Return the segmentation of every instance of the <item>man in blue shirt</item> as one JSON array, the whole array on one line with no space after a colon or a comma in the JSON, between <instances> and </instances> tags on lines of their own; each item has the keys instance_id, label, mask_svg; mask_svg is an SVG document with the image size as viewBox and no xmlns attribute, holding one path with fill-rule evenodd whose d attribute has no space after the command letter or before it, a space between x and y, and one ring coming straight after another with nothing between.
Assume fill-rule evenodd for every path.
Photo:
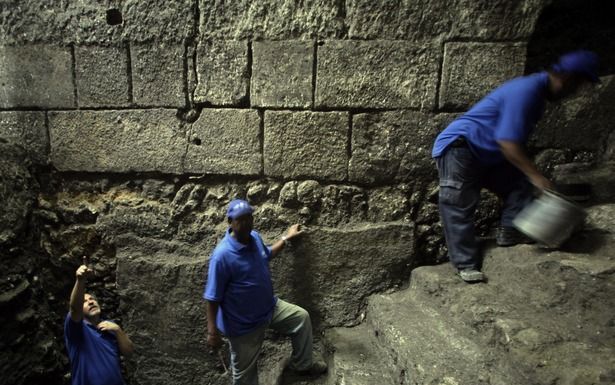
<instances>
[{"instance_id":1,"label":"man in blue shirt","mask_svg":"<svg viewBox=\"0 0 615 385\"><path fill-rule=\"evenodd\" d=\"M92 295L85 293L85 285L87 277L93 272L88 266L86 256L83 263L76 271L76 281L70 296L70 310L66 317L64 326L65 340L71 364L71 385L124 385L120 365L120 354L127 355L133 352L134 348L132 343L128 336L116 323L101 320L101 309L97 301Z\"/></svg>"},{"instance_id":2,"label":"man in blue shirt","mask_svg":"<svg viewBox=\"0 0 615 385\"><path fill-rule=\"evenodd\" d=\"M269 269L269 260L277 255L290 240L302 233L298 225L291 226L283 237L271 246L266 246L258 233L253 230L253 208L244 200L237 199L230 202L227 212L229 227L224 237L214 250L210 259L205 290L203 296L207 303L207 323L208 343L214 350L222 346L221 333L227 337L230 343L232 379L234 385L258 385L257 361L267 327L271 328L283 334L291 336L293 350L289 367L302 374L322 374L328 369L323 361L313 359L312 348L312 327L308 312L302 308L275 297Z\"/></svg>"},{"instance_id":3,"label":"man in blue shirt","mask_svg":"<svg viewBox=\"0 0 615 385\"><path fill-rule=\"evenodd\" d=\"M503 201L501 224L496 235L496 241L499 246L509 246L528 241L512 227L512 221L517 214L532 198L532 185L540 190L552 189L553 185L537 168L526 154L524 147L535 125L543 113L546 100L556 101L574 93L584 84L600 82L597 75L598 57L591 51L575 51L564 55L547 71L513 79L493 91L473 106L470 110L450 124L436 139L432 153L437 165L439 176L439 207L450 260L457 269L461 278L467 282L476 282L485 280L479 265L479 248L474 232L473 216L480 197L480 188L485 187L497 194Z\"/></svg>"}]
</instances>

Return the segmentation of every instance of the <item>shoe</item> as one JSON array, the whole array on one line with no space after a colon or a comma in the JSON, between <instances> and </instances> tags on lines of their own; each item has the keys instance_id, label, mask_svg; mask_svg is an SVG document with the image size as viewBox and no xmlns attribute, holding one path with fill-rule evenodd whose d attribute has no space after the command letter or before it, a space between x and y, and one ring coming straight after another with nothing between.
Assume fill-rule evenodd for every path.
<instances>
[{"instance_id":1,"label":"shoe","mask_svg":"<svg viewBox=\"0 0 615 385\"><path fill-rule=\"evenodd\" d=\"M323 361L319 360L315 360L312 364L310 368L303 370L297 370L296 373L300 375L311 376L315 376L323 374L327 372L328 368L327 364Z\"/></svg>"},{"instance_id":2,"label":"shoe","mask_svg":"<svg viewBox=\"0 0 615 385\"><path fill-rule=\"evenodd\" d=\"M482 272L475 269L467 269L459 270L458 274L463 281L470 283L481 282L485 280L485 276Z\"/></svg>"},{"instance_id":3,"label":"shoe","mask_svg":"<svg viewBox=\"0 0 615 385\"><path fill-rule=\"evenodd\" d=\"M531 244L536 242L514 228L505 226L501 226L497 228L496 237L496 244L501 247L507 247L516 245L521 244Z\"/></svg>"}]
</instances>

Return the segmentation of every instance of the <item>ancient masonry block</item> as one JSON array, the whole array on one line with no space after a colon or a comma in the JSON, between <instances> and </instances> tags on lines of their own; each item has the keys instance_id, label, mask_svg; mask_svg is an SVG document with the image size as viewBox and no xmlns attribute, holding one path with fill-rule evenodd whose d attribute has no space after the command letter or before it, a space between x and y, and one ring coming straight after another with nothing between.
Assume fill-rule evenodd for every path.
<instances>
[{"instance_id":1,"label":"ancient masonry block","mask_svg":"<svg viewBox=\"0 0 615 385\"><path fill-rule=\"evenodd\" d=\"M344 28L344 18L339 16L341 9L340 0L306 0L302 1L290 0L229 1L200 0L200 29L201 37L208 39L228 39L279 40L325 38L331 38L342 35Z\"/></svg>"},{"instance_id":2,"label":"ancient masonry block","mask_svg":"<svg viewBox=\"0 0 615 385\"><path fill-rule=\"evenodd\" d=\"M191 127L189 143L185 161L185 171L192 173L255 175L261 174L262 164L262 155L260 149L260 119L256 110L217 109L203 109L199 118Z\"/></svg>"},{"instance_id":3,"label":"ancient masonry block","mask_svg":"<svg viewBox=\"0 0 615 385\"><path fill-rule=\"evenodd\" d=\"M252 105L263 107L290 107L309 108L312 103L312 78L314 54L313 42L308 41L270 41L266 42L253 42L252 82L250 88Z\"/></svg>"},{"instance_id":4,"label":"ancient masonry block","mask_svg":"<svg viewBox=\"0 0 615 385\"><path fill-rule=\"evenodd\" d=\"M18 111L0 112L0 137L10 143L18 145L24 148L30 157L35 163L42 164L47 163L48 153L48 138L45 123L45 112Z\"/></svg>"},{"instance_id":5,"label":"ancient masonry block","mask_svg":"<svg viewBox=\"0 0 615 385\"><path fill-rule=\"evenodd\" d=\"M465 39L518 40L527 39L534 31L535 22L543 9L550 2L543 0L510 1L506 0L461 0L453 2L445 0L384 1L362 0L346 1L346 16L345 21L348 26L348 34L351 39L400 39L412 41L427 41L437 39Z\"/></svg>"},{"instance_id":6,"label":"ancient masonry block","mask_svg":"<svg viewBox=\"0 0 615 385\"><path fill-rule=\"evenodd\" d=\"M444 53L439 105L440 108L466 108L476 102L504 81L516 76L522 75L525 67L526 47L525 43L446 43Z\"/></svg>"},{"instance_id":7,"label":"ancient masonry block","mask_svg":"<svg viewBox=\"0 0 615 385\"><path fill-rule=\"evenodd\" d=\"M184 62L184 46L180 43L157 43L135 44L130 46L132 68L133 96L135 104L142 106L182 107L186 104Z\"/></svg>"},{"instance_id":8,"label":"ancient masonry block","mask_svg":"<svg viewBox=\"0 0 615 385\"><path fill-rule=\"evenodd\" d=\"M128 69L128 54L126 48L120 47L80 46L75 48L75 61L78 102L80 107L121 107L130 105Z\"/></svg>"},{"instance_id":9,"label":"ancient masonry block","mask_svg":"<svg viewBox=\"0 0 615 385\"><path fill-rule=\"evenodd\" d=\"M72 73L72 61L70 48L42 45L28 45L26 46L14 47L4 46L0 47L0 108L29 107L52 108L70 108L75 107L74 88Z\"/></svg>"},{"instance_id":10,"label":"ancient masonry block","mask_svg":"<svg viewBox=\"0 0 615 385\"><path fill-rule=\"evenodd\" d=\"M248 46L246 41L215 41L211 42L204 42L199 45L197 51L197 76L198 82L195 92L195 102L200 103L210 103L214 105L238 105L243 103L247 97L249 80L248 71Z\"/></svg>"},{"instance_id":11,"label":"ancient masonry block","mask_svg":"<svg viewBox=\"0 0 615 385\"><path fill-rule=\"evenodd\" d=\"M266 176L299 177L312 177L317 179L346 180L348 157L347 152L349 113L341 112L301 112L279 111L265 111L264 149L264 171Z\"/></svg>"},{"instance_id":12,"label":"ancient masonry block","mask_svg":"<svg viewBox=\"0 0 615 385\"><path fill-rule=\"evenodd\" d=\"M315 105L319 107L338 108L412 108L431 109L435 102L439 50L438 46L424 45L424 46L404 41L336 41L326 41L318 50Z\"/></svg>"},{"instance_id":13,"label":"ancient masonry block","mask_svg":"<svg viewBox=\"0 0 615 385\"><path fill-rule=\"evenodd\" d=\"M176 117L176 110L166 109L154 109L150 110L49 112L49 127L51 147L51 163L61 171L120 172L147 172L182 173L181 163L186 147L185 131Z\"/></svg>"},{"instance_id":14,"label":"ancient masonry block","mask_svg":"<svg viewBox=\"0 0 615 385\"><path fill-rule=\"evenodd\" d=\"M435 171L431 158L431 150L435 136L454 118L453 114L441 114L437 115L411 111L394 111L390 112L359 114L353 116L352 149L349 164L349 180L362 183L374 183L411 181L418 177L430 177Z\"/></svg>"}]
</instances>

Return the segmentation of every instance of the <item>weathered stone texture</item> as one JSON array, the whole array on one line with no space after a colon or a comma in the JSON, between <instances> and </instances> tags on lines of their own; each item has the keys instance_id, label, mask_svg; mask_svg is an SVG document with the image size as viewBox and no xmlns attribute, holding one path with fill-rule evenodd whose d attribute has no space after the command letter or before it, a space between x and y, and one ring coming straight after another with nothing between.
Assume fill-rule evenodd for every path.
<instances>
[{"instance_id":1,"label":"weathered stone texture","mask_svg":"<svg viewBox=\"0 0 615 385\"><path fill-rule=\"evenodd\" d=\"M272 262L272 272L279 297L293 301L310 311L314 323L324 326L356 324L366 297L373 292L392 287L406 279L413 261L414 239L414 230L412 225L399 223L390 224L371 224L340 229L330 228L313 228L292 243L292 247L286 249L284 257Z\"/></svg>"},{"instance_id":2,"label":"weathered stone texture","mask_svg":"<svg viewBox=\"0 0 615 385\"><path fill-rule=\"evenodd\" d=\"M204 38L225 39L269 39L278 40L298 38L317 38L338 37L343 33L344 27L343 15L344 9L338 0L310 0L299 2L292 0L268 0L255 2L246 0L241 0L230 2L219 0L200 0L200 33Z\"/></svg>"},{"instance_id":3,"label":"weathered stone texture","mask_svg":"<svg viewBox=\"0 0 615 385\"><path fill-rule=\"evenodd\" d=\"M0 46L0 108L29 107L54 108L70 108L75 106L74 93L74 84L72 74L72 61L70 49L56 46L32 45L18 47Z\"/></svg>"},{"instance_id":4,"label":"weathered stone texture","mask_svg":"<svg viewBox=\"0 0 615 385\"><path fill-rule=\"evenodd\" d=\"M31 0L4 0L0 6L0 41L4 41L8 44L17 44L37 42L71 44L120 43L124 41L141 42L155 40L179 42L194 36L196 0L179 0L175 1L157 0L144 1L134 0L112 0L105 2L90 0L79 1ZM116 9L122 14L123 23L118 25L110 25L107 21L107 11L111 9Z\"/></svg>"},{"instance_id":5,"label":"weathered stone texture","mask_svg":"<svg viewBox=\"0 0 615 385\"><path fill-rule=\"evenodd\" d=\"M396 2L392 1L350 0L346 2L348 33L349 37L355 39L407 39L413 41L424 41L435 39L474 38L500 40L506 39L513 40L528 38L534 30L534 25L541 11L550 2L546 0L523 0L519 1L497 0L425 0Z\"/></svg>"},{"instance_id":6,"label":"weathered stone texture","mask_svg":"<svg viewBox=\"0 0 615 385\"><path fill-rule=\"evenodd\" d=\"M185 162L185 171L192 173L251 175L259 175L262 167L262 160L260 140L260 119L257 111L253 110L218 109L203 109L199 118L191 127L189 143Z\"/></svg>"},{"instance_id":7,"label":"weathered stone texture","mask_svg":"<svg viewBox=\"0 0 615 385\"><path fill-rule=\"evenodd\" d=\"M246 41L237 41L223 40L225 41L203 42L197 47L197 84L194 98L196 102L207 103L215 105L237 105L243 103L248 96L249 75L248 71L248 46Z\"/></svg>"},{"instance_id":8,"label":"weathered stone texture","mask_svg":"<svg viewBox=\"0 0 615 385\"><path fill-rule=\"evenodd\" d=\"M358 114L353 116L352 153L349 164L349 180L364 183L376 183L405 181L409 182L421 178L432 178L435 170L431 157L431 151L434 139L441 130L455 117L451 114L430 114L413 111L390 111L392 112Z\"/></svg>"},{"instance_id":9,"label":"weathered stone texture","mask_svg":"<svg viewBox=\"0 0 615 385\"><path fill-rule=\"evenodd\" d=\"M537 126L532 139L532 145L536 147L567 148L575 150L585 150L594 151L599 156L606 152L609 136L615 129L615 85L615 76L601 77L602 83L594 87L586 87L575 97L558 103L549 105L544 117Z\"/></svg>"},{"instance_id":10,"label":"weathered stone texture","mask_svg":"<svg viewBox=\"0 0 615 385\"><path fill-rule=\"evenodd\" d=\"M492 90L503 82L514 77L522 75L525 67L526 45L521 43L445 43L439 105L440 108L467 108L479 100Z\"/></svg>"},{"instance_id":11,"label":"weathered stone texture","mask_svg":"<svg viewBox=\"0 0 615 385\"><path fill-rule=\"evenodd\" d=\"M31 112L27 111L11 112L0 112L0 138L5 139L8 143L20 146L24 149L32 161L39 164L46 164L48 156L48 138L44 112Z\"/></svg>"},{"instance_id":12,"label":"weathered stone texture","mask_svg":"<svg viewBox=\"0 0 615 385\"><path fill-rule=\"evenodd\" d=\"M265 107L292 107L309 108L312 103L312 88L314 53L313 43L308 41L282 41L278 42L253 42L253 56L251 90L251 105Z\"/></svg>"},{"instance_id":13,"label":"weathered stone texture","mask_svg":"<svg viewBox=\"0 0 615 385\"><path fill-rule=\"evenodd\" d=\"M162 106L167 107L174 106L181 107L186 104L184 67L184 46L181 44L155 43L134 44L130 46L132 69L132 82L134 103L140 106Z\"/></svg>"},{"instance_id":14,"label":"weathered stone texture","mask_svg":"<svg viewBox=\"0 0 615 385\"><path fill-rule=\"evenodd\" d=\"M130 102L128 68L128 54L127 49L122 47L84 46L77 46L75 50L75 67L78 102L80 107L121 107L128 106Z\"/></svg>"},{"instance_id":15,"label":"weathered stone texture","mask_svg":"<svg viewBox=\"0 0 615 385\"><path fill-rule=\"evenodd\" d=\"M328 113L318 112L265 111L264 149L264 174L270 176L295 177L311 177L320 179L341 180L346 179L347 169L348 113L334 112Z\"/></svg>"},{"instance_id":16,"label":"weathered stone texture","mask_svg":"<svg viewBox=\"0 0 615 385\"><path fill-rule=\"evenodd\" d=\"M437 46L421 46L404 41L349 41L331 40L318 47L318 56L315 103L318 107L341 108L361 107L366 108L414 108L431 109L435 103L439 50Z\"/></svg>"},{"instance_id":17,"label":"weathered stone texture","mask_svg":"<svg viewBox=\"0 0 615 385\"><path fill-rule=\"evenodd\" d=\"M182 172L181 163L186 147L185 131L176 117L176 110L156 110L96 111L55 112L49 113L49 125L51 148L51 163L61 171L119 172L142 171L152 171L178 173Z\"/></svg>"}]
</instances>

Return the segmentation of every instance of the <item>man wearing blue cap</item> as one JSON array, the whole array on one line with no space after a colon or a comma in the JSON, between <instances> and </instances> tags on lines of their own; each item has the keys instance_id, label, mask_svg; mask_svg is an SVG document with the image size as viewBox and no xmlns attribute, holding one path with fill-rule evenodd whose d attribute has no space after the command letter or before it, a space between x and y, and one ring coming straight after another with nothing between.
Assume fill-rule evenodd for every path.
<instances>
[{"instance_id":1,"label":"man wearing blue cap","mask_svg":"<svg viewBox=\"0 0 615 385\"><path fill-rule=\"evenodd\" d=\"M224 237L214 250L210 259L207 279L203 297L207 300L207 341L212 348L217 349L222 343L220 332L229 338L231 354L232 384L237 385L258 385L257 361L264 337L266 328L270 328L291 337L293 350L289 367L300 374L322 374L328 369L323 361L313 359L312 346L312 329L310 317L307 311L300 307L284 301L274 296L268 261L277 255L291 239L303 233L297 223L287 230L287 234L271 246L266 246L258 233L253 230L253 208L244 200L237 199L230 202L227 212L229 227Z\"/></svg>"},{"instance_id":2,"label":"man wearing blue cap","mask_svg":"<svg viewBox=\"0 0 615 385\"><path fill-rule=\"evenodd\" d=\"M526 154L524 147L535 125L543 113L546 100L556 101L574 93L584 84L600 82L597 75L598 59L595 53L588 51L574 51L564 55L549 70L510 80L493 91L477 103L466 113L454 121L437 137L432 152L436 162L439 175L439 208L450 260L465 282L477 282L485 280L480 268L479 247L474 231L473 217L480 195L480 188L485 187L497 194L503 201L501 223L496 235L496 241L499 246L509 246L529 241L512 227L512 222L517 213L532 199L532 185L540 190L553 188L552 184L538 169Z\"/></svg>"}]
</instances>

